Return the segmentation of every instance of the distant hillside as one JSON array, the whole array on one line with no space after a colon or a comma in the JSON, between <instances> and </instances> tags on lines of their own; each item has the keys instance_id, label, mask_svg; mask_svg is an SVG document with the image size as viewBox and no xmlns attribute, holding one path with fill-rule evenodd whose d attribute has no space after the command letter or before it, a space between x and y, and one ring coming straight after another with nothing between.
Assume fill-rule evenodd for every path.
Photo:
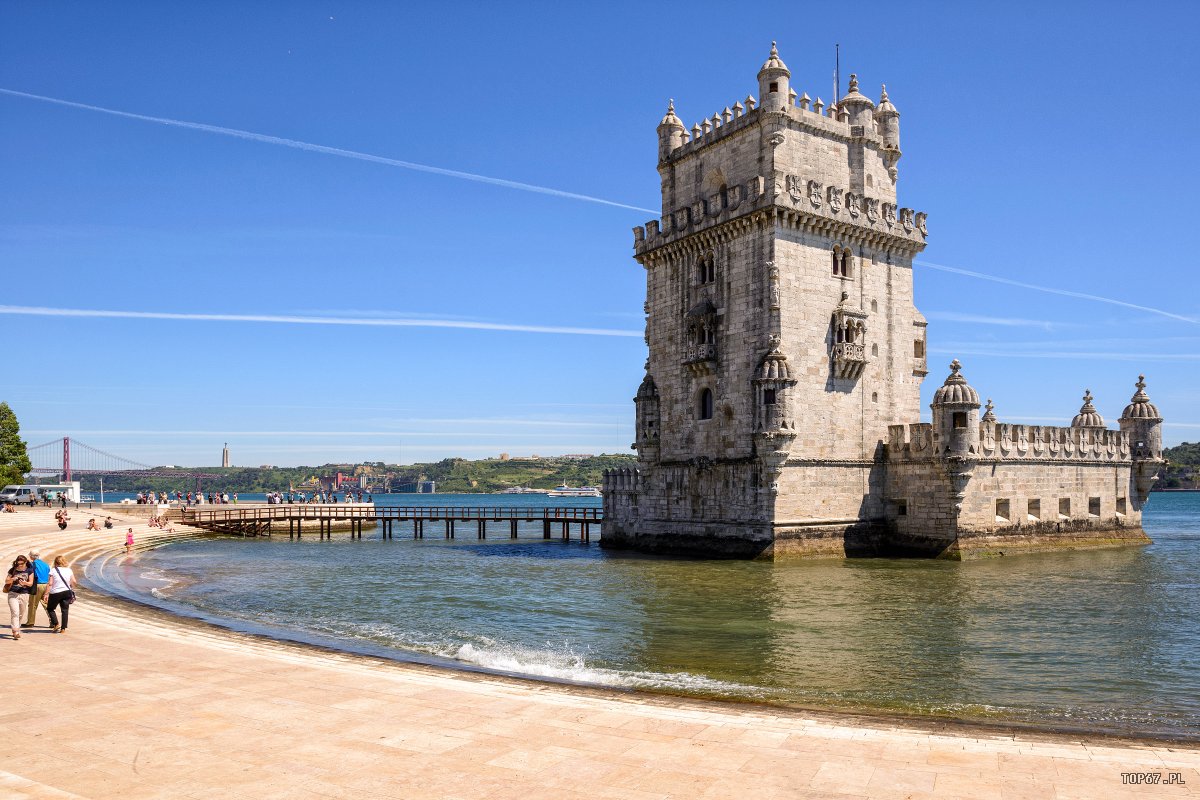
<instances>
[{"instance_id":1,"label":"distant hillside","mask_svg":"<svg viewBox=\"0 0 1200 800\"><path fill-rule=\"evenodd\" d=\"M390 474L393 485L414 483L420 481L436 481L438 493L487 493L520 486L532 488L553 488L562 484L599 486L605 469L637 465L635 456L612 454L585 458L491 459L471 461L463 459L446 459L438 462L400 466L373 462L369 464L328 464L317 466L242 468L178 467L185 472L202 472L222 476L202 481L203 491L255 492L287 491L290 486L298 487L315 477L341 472L346 475L354 475L366 468L374 475ZM110 475L103 478L106 492L177 491L187 492L196 488L194 480L186 477L158 478L154 477ZM99 477L81 476L82 490L92 492L100 490Z\"/></svg>"},{"instance_id":2,"label":"distant hillside","mask_svg":"<svg viewBox=\"0 0 1200 800\"><path fill-rule=\"evenodd\" d=\"M1163 454L1168 463L1161 476L1156 488L1161 489L1200 488L1200 442L1194 443L1185 442L1177 446L1164 449Z\"/></svg>"}]
</instances>

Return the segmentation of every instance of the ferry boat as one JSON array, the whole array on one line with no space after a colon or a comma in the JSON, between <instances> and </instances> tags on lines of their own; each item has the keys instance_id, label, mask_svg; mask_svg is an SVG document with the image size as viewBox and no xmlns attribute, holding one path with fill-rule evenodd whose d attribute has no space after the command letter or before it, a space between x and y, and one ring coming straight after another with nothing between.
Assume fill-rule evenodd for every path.
<instances>
[{"instance_id":1,"label":"ferry boat","mask_svg":"<svg viewBox=\"0 0 1200 800\"><path fill-rule=\"evenodd\" d=\"M559 486L548 492L548 497L601 497L601 492L599 488L586 486L578 487L571 487L565 484Z\"/></svg>"},{"instance_id":2,"label":"ferry boat","mask_svg":"<svg viewBox=\"0 0 1200 800\"><path fill-rule=\"evenodd\" d=\"M495 492L499 494L546 494L550 492L550 490L542 489L537 489L525 487L511 487Z\"/></svg>"}]
</instances>

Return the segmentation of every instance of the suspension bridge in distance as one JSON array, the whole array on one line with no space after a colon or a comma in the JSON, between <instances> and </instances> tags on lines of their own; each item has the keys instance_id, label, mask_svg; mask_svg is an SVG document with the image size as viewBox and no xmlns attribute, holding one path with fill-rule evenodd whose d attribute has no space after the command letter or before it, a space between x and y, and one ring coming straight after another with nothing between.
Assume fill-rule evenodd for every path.
<instances>
[{"instance_id":1,"label":"suspension bridge in distance","mask_svg":"<svg viewBox=\"0 0 1200 800\"><path fill-rule=\"evenodd\" d=\"M196 479L198 489L200 480L223 477L219 474L182 470L166 466L150 466L106 452L69 437L65 437L27 448L27 452L32 464L30 474L42 476L61 475L64 482L69 483L78 475L103 476L183 477Z\"/></svg>"}]
</instances>

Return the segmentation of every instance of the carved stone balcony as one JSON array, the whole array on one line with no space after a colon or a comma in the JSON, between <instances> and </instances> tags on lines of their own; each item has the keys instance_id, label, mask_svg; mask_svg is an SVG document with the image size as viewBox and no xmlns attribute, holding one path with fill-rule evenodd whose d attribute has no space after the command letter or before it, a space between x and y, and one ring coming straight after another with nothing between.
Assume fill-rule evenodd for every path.
<instances>
[{"instance_id":1,"label":"carved stone balcony","mask_svg":"<svg viewBox=\"0 0 1200 800\"><path fill-rule=\"evenodd\" d=\"M695 376L711 374L714 370L717 358L717 345L709 344L689 345L684 352L683 363Z\"/></svg>"},{"instance_id":2,"label":"carved stone balcony","mask_svg":"<svg viewBox=\"0 0 1200 800\"><path fill-rule=\"evenodd\" d=\"M839 378L848 379L857 379L863 371L867 362L864 344L852 342L842 342L834 344L833 355L836 373Z\"/></svg>"}]
</instances>

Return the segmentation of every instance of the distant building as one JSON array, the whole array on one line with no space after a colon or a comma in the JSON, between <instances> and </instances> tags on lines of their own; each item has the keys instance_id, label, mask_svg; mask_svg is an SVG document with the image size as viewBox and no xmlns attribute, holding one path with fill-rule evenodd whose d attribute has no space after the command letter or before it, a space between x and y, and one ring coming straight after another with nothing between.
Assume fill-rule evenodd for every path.
<instances>
[{"instance_id":1,"label":"distant building","mask_svg":"<svg viewBox=\"0 0 1200 800\"><path fill-rule=\"evenodd\" d=\"M901 553L953 558L1036 549L1147 543L1140 514L1162 460L1161 416L1146 394L1144 378L1113 431L1096 412L1089 392L1069 428L999 423L989 402L985 414L957 359L932 401L932 424L920 422L920 386L927 374L926 321L913 304L913 259L927 244L926 214L898 205L899 113L883 90L878 104L862 94L852 74L847 95L829 106L790 90L790 73L773 47L758 76L758 93L686 129L670 105L657 130L663 213L634 232L634 258L646 269L646 373L634 401L638 468L606 472L602 545L652 551L698 552L747 557L871 555Z\"/></svg>"},{"instance_id":2,"label":"distant building","mask_svg":"<svg viewBox=\"0 0 1200 800\"><path fill-rule=\"evenodd\" d=\"M230 461L230 454L229 449L227 443L225 443L222 452L222 461L221 466L224 468L228 468L231 466Z\"/></svg>"},{"instance_id":3,"label":"distant building","mask_svg":"<svg viewBox=\"0 0 1200 800\"><path fill-rule=\"evenodd\" d=\"M504 461L508 461L510 458L510 454L506 452L499 454L499 460Z\"/></svg>"},{"instance_id":4,"label":"distant building","mask_svg":"<svg viewBox=\"0 0 1200 800\"><path fill-rule=\"evenodd\" d=\"M589 459L594 457L594 454L565 454L559 457L565 460L584 460Z\"/></svg>"}]
</instances>

